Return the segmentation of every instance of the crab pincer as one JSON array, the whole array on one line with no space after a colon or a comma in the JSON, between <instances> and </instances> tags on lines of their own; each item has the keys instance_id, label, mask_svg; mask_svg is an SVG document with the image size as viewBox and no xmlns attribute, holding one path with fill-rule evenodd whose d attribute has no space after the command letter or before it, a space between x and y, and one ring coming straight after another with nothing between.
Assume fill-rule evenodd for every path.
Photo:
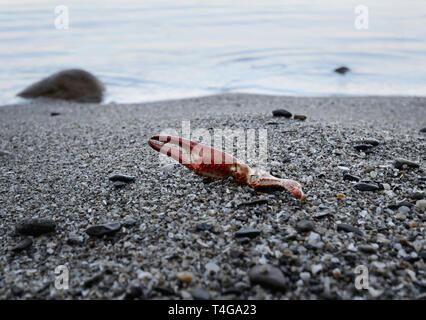
<instances>
[{"instance_id":1,"label":"crab pincer","mask_svg":"<svg viewBox=\"0 0 426 320\"><path fill-rule=\"evenodd\" d=\"M252 168L231 155L203 144L199 143L180 137L166 135L162 136L154 136L149 139L148 143L153 149L174 159L199 175L213 179L225 179L232 176L236 182L247 184L256 189L269 188L276 188L285 189L293 194L297 199L302 200L304 196L301 186L297 181L289 179L281 179L273 176L261 169L257 168Z\"/></svg>"}]
</instances>

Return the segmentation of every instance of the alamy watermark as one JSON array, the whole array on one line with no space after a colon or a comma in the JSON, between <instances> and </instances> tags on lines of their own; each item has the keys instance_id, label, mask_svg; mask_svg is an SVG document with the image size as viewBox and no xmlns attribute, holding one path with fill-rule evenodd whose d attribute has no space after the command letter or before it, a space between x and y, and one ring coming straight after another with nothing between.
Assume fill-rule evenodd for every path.
<instances>
[{"instance_id":1,"label":"alamy watermark","mask_svg":"<svg viewBox=\"0 0 426 320\"><path fill-rule=\"evenodd\" d=\"M69 11L68 7L63 5L59 5L54 8L55 19L54 22L55 28L59 30L65 30L69 29Z\"/></svg>"},{"instance_id":2,"label":"alamy watermark","mask_svg":"<svg viewBox=\"0 0 426 320\"><path fill-rule=\"evenodd\" d=\"M369 289L369 272L367 267L363 265L359 265L355 268L354 273L357 275L355 279L355 285L356 289L360 290L365 289Z\"/></svg>"},{"instance_id":3,"label":"alamy watermark","mask_svg":"<svg viewBox=\"0 0 426 320\"><path fill-rule=\"evenodd\" d=\"M360 30L369 28L369 9L367 6L363 5L359 5L355 7L355 15L356 15L354 24L356 29Z\"/></svg>"},{"instance_id":4,"label":"alamy watermark","mask_svg":"<svg viewBox=\"0 0 426 320\"><path fill-rule=\"evenodd\" d=\"M69 268L64 265L60 265L55 268L55 273L56 275L54 285L55 283L55 288L58 290L68 290L69 288Z\"/></svg>"}]
</instances>

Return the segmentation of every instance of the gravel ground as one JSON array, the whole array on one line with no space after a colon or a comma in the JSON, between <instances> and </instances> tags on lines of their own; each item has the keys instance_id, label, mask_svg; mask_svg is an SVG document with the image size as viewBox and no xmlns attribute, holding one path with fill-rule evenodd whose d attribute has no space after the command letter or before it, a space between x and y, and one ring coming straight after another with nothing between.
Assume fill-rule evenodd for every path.
<instances>
[{"instance_id":1,"label":"gravel ground","mask_svg":"<svg viewBox=\"0 0 426 320\"><path fill-rule=\"evenodd\" d=\"M425 133L419 132L426 124L426 98L373 97L307 98L229 94L202 98L129 105L110 104L102 105L39 101L23 105L0 107L0 299L362 299L425 299L426 276L425 199ZM300 182L308 198L301 203L286 192L262 193L228 180L211 182L193 174L183 166L161 164L157 153L146 144L147 139L167 128L180 129L182 119L191 121L191 128L268 129L268 169L276 176L291 178ZM69 271L69 290L55 289L55 267L65 265ZM365 265L369 272L369 289L358 290L355 286L355 267ZM271 117L276 108L308 116L306 121ZM135 177L133 182L113 182L108 179L118 173ZM394 161L402 157L415 162L406 164ZM365 139L374 139L379 145L366 144ZM374 184L375 191L360 191ZM35 226L33 218L46 219ZM91 227L100 224L110 224L105 227Z\"/></svg>"}]
</instances>

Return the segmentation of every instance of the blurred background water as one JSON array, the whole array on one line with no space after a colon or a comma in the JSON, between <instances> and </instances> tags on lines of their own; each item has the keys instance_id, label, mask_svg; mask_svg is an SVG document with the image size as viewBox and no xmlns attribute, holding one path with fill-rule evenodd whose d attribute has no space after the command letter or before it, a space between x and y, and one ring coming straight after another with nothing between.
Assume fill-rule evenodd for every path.
<instances>
[{"instance_id":1,"label":"blurred background water","mask_svg":"<svg viewBox=\"0 0 426 320\"><path fill-rule=\"evenodd\" d=\"M15 94L35 81L65 68L81 68L92 72L104 82L107 88L106 102L139 102L198 96L228 92L240 92L306 96L345 95L426 95L426 0L309 1L305 0L278 1L222 0L210 1L178 0L111 1L101 0L82 1L22 0L1 0L0 8L0 105L22 101ZM361 4L369 8L369 30L359 30L355 26L355 7ZM54 8L59 5L66 5L69 11L69 30L56 29ZM332 70L342 65L352 70L343 77Z\"/></svg>"}]
</instances>

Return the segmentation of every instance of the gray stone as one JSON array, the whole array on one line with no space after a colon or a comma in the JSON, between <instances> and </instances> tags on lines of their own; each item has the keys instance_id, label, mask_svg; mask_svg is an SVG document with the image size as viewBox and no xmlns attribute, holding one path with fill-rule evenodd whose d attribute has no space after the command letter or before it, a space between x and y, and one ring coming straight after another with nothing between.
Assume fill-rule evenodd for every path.
<instances>
[{"instance_id":1,"label":"gray stone","mask_svg":"<svg viewBox=\"0 0 426 320\"><path fill-rule=\"evenodd\" d=\"M300 232L308 232L313 230L315 226L315 224L313 221L307 220L302 220L298 222L296 226L296 230L297 230Z\"/></svg>"},{"instance_id":2,"label":"gray stone","mask_svg":"<svg viewBox=\"0 0 426 320\"><path fill-rule=\"evenodd\" d=\"M105 224L92 226L87 229L86 232L89 235L95 237L101 237L105 235L111 235L117 232L121 229L121 224L119 223L108 223L110 224Z\"/></svg>"},{"instance_id":3,"label":"gray stone","mask_svg":"<svg viewBox=\"0 0 426 320\"><path fill-rule=\"evenodd\" d=\"M250 280L252 284L258 284L266 288L279 291L285 291L288 287L286 279L280 269L277 268L270 265L259 265L252 268L249 273Z\"/></svg>"},{"instance_id":4,"label":"gray stone","mask_svg":"<svg viewBox=\"0 0 426 320\"><path fill-rule=\"evenodd\" d=\"M195 300L210 300L211 298L211 296L209 292L205 290L200 288L196 288L191 292L192 296Z\"/></svg>"},{"instance_id":5,"label":"gray stone","mask_svg":"<svg viewBox=\"0 0 426 320\"><path fill-rule=\"evenodd\" d=\"M105 89L104 85L93 75L86 71L78 69L70 69L61 71L39 81L33 84L17 94L19 96L25 98L32 98L43 97L55 99L70 100L81 102L101 102L103 97L103 93Z\"/></svg>"},{"instance_id":6,"label":"gray stone","mask_svg":"<svg viewBox=\"0 0 426 320\"><path fill-rule=\"evenodd\" d=\"M23 235L38 236L47 233L55 232L56 224L53 220L35 218L33 219L29 219L25 220L16 227L16 232L19 234Z\"/></svg>"}]
</instances>

